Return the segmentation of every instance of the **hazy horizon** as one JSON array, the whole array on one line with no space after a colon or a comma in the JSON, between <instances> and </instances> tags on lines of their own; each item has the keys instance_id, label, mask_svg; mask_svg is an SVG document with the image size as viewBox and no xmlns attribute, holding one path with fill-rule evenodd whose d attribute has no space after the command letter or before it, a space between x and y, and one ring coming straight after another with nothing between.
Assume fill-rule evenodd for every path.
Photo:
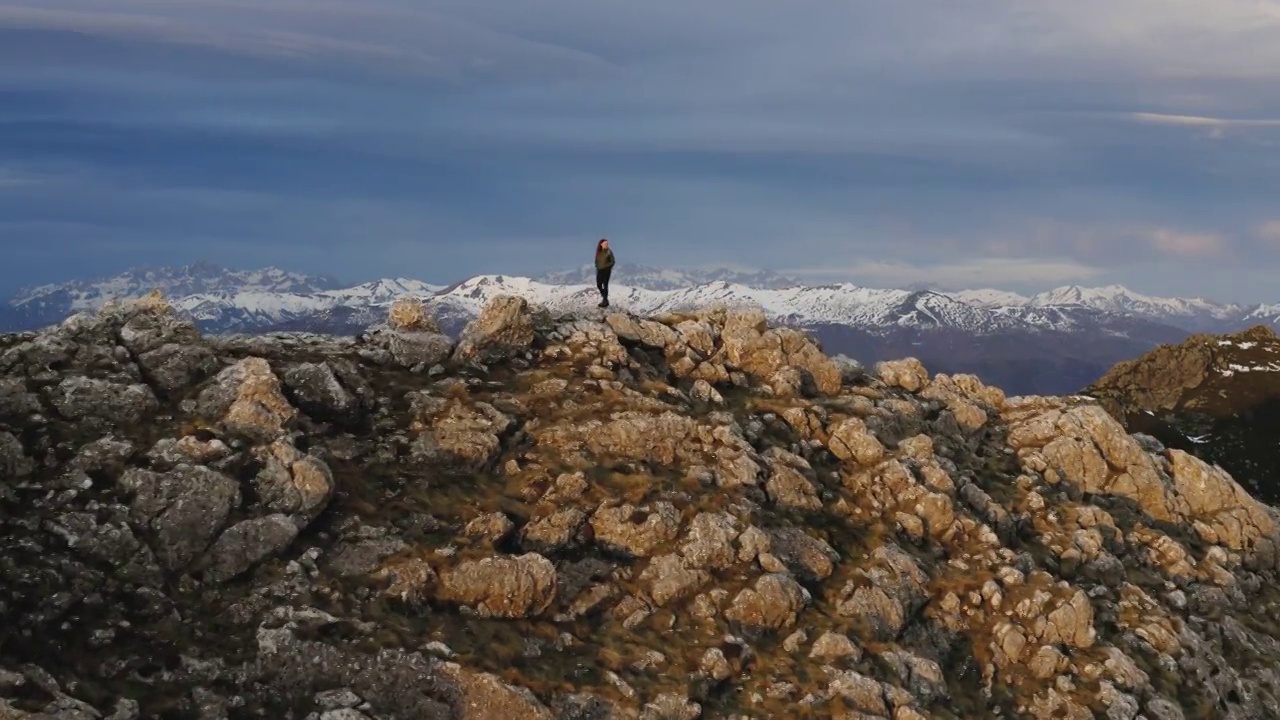
<instances>
[{"instance_id":1,"label":"hazy horizon","mask_svg":"<svg viewBox=\"0 0 1280 720\"><path fill-rule=\"evenodd\" d=\"M745 0L728 9L662 0L638 5L552 0L534 6L500 0L153 1L13 0L0 3L0 240L5 248L0 290L114 273L134 265L180 265L202 260L366 279L381 277L460 278L481 274L537 274L587 263L596 237L611 237L621 259L649 266L764 266L809 282L845 280L869 287L990 287L1028 294L1063 285L1123 285L1146 295L1210 297L1223 302L1273 302L1280 258L1280 1L976 0L955 4L821 0L801 5Z\"/></svg>"}]
</instances>

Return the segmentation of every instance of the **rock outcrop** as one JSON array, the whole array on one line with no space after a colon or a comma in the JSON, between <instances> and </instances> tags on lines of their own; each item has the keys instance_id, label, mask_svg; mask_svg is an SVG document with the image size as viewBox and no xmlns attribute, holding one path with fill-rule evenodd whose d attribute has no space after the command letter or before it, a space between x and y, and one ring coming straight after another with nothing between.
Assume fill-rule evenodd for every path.
<instances>
[{"instance_id":1,"label":"rock outcrop","mask_svg":"<svg viewBox=\"0 0 1280 720\"><path fill-rule=\"evenodd\" d=\"M1280 517L1218 467L1126 429L1091 398L1008 397L971 376L934 375L913 359L878 364L873 371L827 356L801 332L767 326L758 313L720 309L663 317L557 317L512 297L495 301L455 344L413 299L396 302L386 323L355 339L305 335L202 337L155 296L28 335L0 337L0 718L293 718L320 720L543 718L550 720L745 718L1256 718L1280 716Z\"/></svg>"},{"instance_id":2,"label":"rock outcrop","mask_svg":"<svg viewBox=\"0 0 1280 720\"><path fill-rule=\"evenodd\" d=\"M1280 338L1267 326L1258 326L1239 333L1224 335L1197 334L1177 345L1163 345L1135 359L1118 364L1082 392L1093 398L1131 432L1149 435L1172 448L1186 451L1210 464L1223 467L1254 496L1273 505L1280 505L1280 479L1274 470L1280 466Z\"/></svg>"}]
</instances>

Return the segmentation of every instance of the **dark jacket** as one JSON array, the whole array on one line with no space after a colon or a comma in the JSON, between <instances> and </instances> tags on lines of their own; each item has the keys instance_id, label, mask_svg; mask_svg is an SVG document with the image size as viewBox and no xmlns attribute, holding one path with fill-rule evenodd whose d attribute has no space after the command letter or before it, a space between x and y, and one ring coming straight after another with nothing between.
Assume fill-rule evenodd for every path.
<instances>
[{"instance_id":1,"label":"dark jacket","mask_svg":"<svg viewBox=\"0 0 1280 720\"><path fill-rule=\"evenodd\" d=\"M595 265L597 270L604 270L613 268L615 261L614 255L611 249L607 248L597 249L595 260Z\"/></svg>"}]
</instances>

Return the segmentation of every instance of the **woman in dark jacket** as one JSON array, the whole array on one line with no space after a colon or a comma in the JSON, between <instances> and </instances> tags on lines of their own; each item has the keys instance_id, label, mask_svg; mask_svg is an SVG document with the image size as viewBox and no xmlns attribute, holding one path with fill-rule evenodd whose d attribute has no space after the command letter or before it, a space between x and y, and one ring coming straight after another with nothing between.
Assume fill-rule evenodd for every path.
<instances>
[{"instance_id":1,"label":"woman in dark jacket","mask_svg":"<svg viewBox=\"0 0 1280 720\"><path fill-rule=\"evenodd\" d=\"M609 247L608 239L600 239L597 245L595 256L595 265L597 273L597 288L603 298L598 307L605 308L609 307L608 294L608 287L615 260L613 252Z\"/></svg>"}]
</instances>

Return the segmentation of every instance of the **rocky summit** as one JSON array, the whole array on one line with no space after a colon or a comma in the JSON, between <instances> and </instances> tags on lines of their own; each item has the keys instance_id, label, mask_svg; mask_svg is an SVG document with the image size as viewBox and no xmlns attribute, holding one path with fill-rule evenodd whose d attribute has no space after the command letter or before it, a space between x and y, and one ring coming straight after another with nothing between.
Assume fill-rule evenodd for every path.
<instances>
[{"instance_id":1,"label":"rocky summit","mask_svg":"<svg viewBox=\"0 0 1280 720\"><path fill-rule=\"evenodd\" d=\"M155 295L0 342L0 718L169 718L676 720L743 718L1263 718L1280 716L1280 518L1220 470L1148 436L1128 434L1095 400L1008 396L970 376L933 375L910 358L865 371L851 360L827 357L805 333L768 326L761 314L719 309L649 318L617 314L560 316L499 296L454 340L413 300L395 304L386 323L351 339L299 334L206 338Z\"/></svg>"}]
</instances>

